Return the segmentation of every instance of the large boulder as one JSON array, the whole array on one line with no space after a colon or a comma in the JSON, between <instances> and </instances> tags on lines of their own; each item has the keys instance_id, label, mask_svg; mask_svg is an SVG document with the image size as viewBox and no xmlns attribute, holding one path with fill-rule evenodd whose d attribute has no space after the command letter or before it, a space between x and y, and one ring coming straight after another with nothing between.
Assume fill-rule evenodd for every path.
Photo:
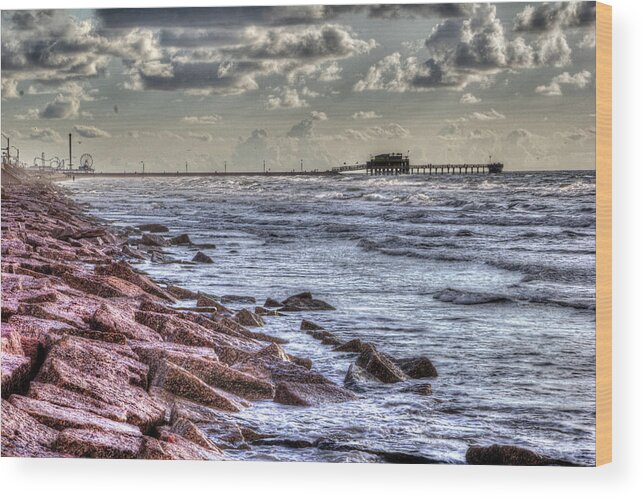
<instances>
[{"instance_id":1,"label":"large boulder","mask_svg":"<svg viewBox=\"0 0 643 498\"><path fill-rule=\"evenodd\" d=\"M408 379L407 375L394 363L382 353L376 351L374 347L370 346L359 355L356 361L357 366L362 368L384 383L394 383L404 381Z\"/></svg>"},{"instance_id":2,"label":"large boulder","mask_svg":"<svg viewBox=\"0 0 643 498\"><path fill-rule=\"evenodd\" d=\"M395 359L394 361L407 376L416 379L432 377L437 377L438 375L437 371L430 359L426 357L413 357L409 358Z\"/></svg>"},{"instance_id":3,"label":"large boulder","mask_svg":"<svg viewBox=\"0 0 643 498\"><path fill-rule=\"evenodd\" d=\"M114 306L106 303L102 303L93 314L88 324L94 329L102 332L122 334L129 339L147 341L156 341L161 340L161 336L157 332L142 324L137 322L133 311L128 308L121 306Z\"/></svg>"},{"instance_id":4,"label":"large boulder","mask_svg":"<svg viewBox=\"0 0 643 498\"><path fill-rule=\"evenodd\" d=\"M370 350L374 347L369 343L364 342L359 339L352 339L338 346L333 349L334 352L340 352L361 353L366 350Z\"/></svg>"},{"instance_id":5,"label":"large boulder","mask_svg":"<svg viewBox=\"0 0 643 498\"><path fill-rule=\"evenodd\" d=\"M59 432L41 423L27 413L2 398L1 405L2 416L1 433L1 443L2 457L56 457L65 456L52 449Z\"/></svg>"},{"instance_id":6,"label":"large boulder","mask_svg":"<svg viewBox=\"0 0 643 498\"><path fill-rule=\"evenodd\" d=\"M137 458L139 454L143 440L141 435L130 435L117 432L111 432L93 429L64 429L58 436L54 445L57 450L63 453L86 458L119 459L130 459Z\"/></svg>"},{"instance_id":7,"label":"large boulder","mask_svg":"<svg viewBox=\"0 0 643 498\"><path fill-rule=\"evenodd\" d=\"M331 383L316 384L293 382L279 382L277 385L274 401L281 404L301 406L312 406L327 403L334 403L350 401L357 399L353 393Z\"/></svg>"},{"instance_id":8,"label":"large boulder","mask_svg":"<svg viewBox=\"0 0 643 498\"><path fill-rule=\"evenodd\" d=\"M189 235L185 234L181 234L179 235L171 238L169 242L170 244L175 245L191 245L192 243L191 239L190 239Z\"/></svg>"},{"instance_id":9,"label":"large boulder","mask_svg":"<svg viewBox=\"0 0 643 498\"><path fill-rule=\"evenodd\" d=\"M198 251L192 259L193 262L208 264L210 264L214 263L214 260L209 256L201 251Z\"/></svg>"},{"instance_id":10,"label":"large boulder","mask_svg":"<svg viewBox=\"0 0 643 498\"><path fill-rule=\"evenodd\" d=\"M244 308L235 314L235 318L238 323L243 326L261 327L265 325L265 323L262 318L258 315Z\"/></svg>"},{"instance_id":11,"label":"large boulder","mask_svg":"<svg viewBox=\"0 0 643 498\"><path fill-rule=\"evenodd\" d=\"M528 449L510 445L499 445L495 444L493 445L484 447L480 446L470 446L466 453L466 463L473 465L505 465L528 466L546 466L550 465L567 466L573 466L574 464L568 461L552 459L548 457L540 455Z\"/></svg>"},{"instance_id":12,"label":"large boulder","mask_svg":"<svg viewBox=\"0 0 643 498\"><path fill-rule=\"evenodd\" d=\"M2 397L5 398L14 393L22 391L28 383L31 370L31 359L25 356L2 352L0 356L1 382Z\"/></svg>"},{"instance_id":13,"label":"large boulder","mask_svg":"<svg viewBox=\"0 0 643 498\"><path fill-rule=\"evenodd\" d=\"M166 360L164 360L157 370L152 385L156 387L160 387L177 396L183 397L208 406L226 411L236 412L241 410L245 404L240 398L210 386L196 376L184 369Z\"/></svg>"},{"instance_id":14,"label":"large boulder","mask_svg":"<svg viewBox=\"0 0 643 498\"><path fill-rule=\"evenodd\" d=\"M303 319L300 325L300 330L303 331L323 330L323 327L311 321L304 319Z\"/></svg>"},{"instance_id":15,"label":"large boulder","mask_svg":"<svg viewBox=\"0 0 643 498\"><path fill-rule=\"evenodd\" d=\"M286 312L316 311L335 310L335 308L329 304L321 300L313 298L311 292L303 292L289 297L283 301L284 305L280 310Z\"/></svg>"},{"instance_id":16,"label":"large boulder","mask_svg":"<svg viewBox=\"0 0 643 498\"><path fill-rule=\"evenodd\" d=\"M284 306L284 303L280 301L276 300L272 298L267 298L264 304L264 307L269 308L280 308Z\"/></svg>"},{"instance_id":17,"label":"large boulder","mask_svg":"<svg viewBox=\"0 0 643 498\"><path fill-rule=\"evenodd\" d=\"M219 313L233 313L229 309L220 303L213 297L205 294L199 293L197 299L196 306L199 308L212 308Z\"/></svg>"},{"instance_id":18,"label":"large boulder","mask_svg":"<svg viewBox=\"0 0 643 498\"><path fill-rule=\"evenodd\" d=\"M175 302L174 298L157 284L145 276L137 272L126 262L121 261L103 265L99 265L95 268L95 272L100 275L111 275L127 281L139 287L143 290L148 293L170 302Z\"/></svg>"},{"instance_id":19,"label":"large boulder","mask_svg":"<svg viewBox=\"0 0 643 498\"><path fill-rule=\"evenodd\" d=\"M140 242L144 245L154 247L163 247L168 245L169 243L164 237L156 234L144 233Z\"/></svg>"}]
</instances>

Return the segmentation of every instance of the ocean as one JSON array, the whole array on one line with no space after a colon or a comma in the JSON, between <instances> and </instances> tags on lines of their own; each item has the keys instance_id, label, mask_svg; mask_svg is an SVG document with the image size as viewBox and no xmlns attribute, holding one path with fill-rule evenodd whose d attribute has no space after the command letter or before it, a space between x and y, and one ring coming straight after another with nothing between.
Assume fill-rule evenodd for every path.
<instances>
[{"instance_id":1,"label":"ocean","mask_svg":"<svg viewBox=\"0 0 643 498\"><path fill-rule=\"evenodd\" d=\"M438 369L431 397L402 392L403 384L368 384L360 388L358 401L303 409L262 400L236 416L263 433L277 433L293 440L313 440L320 437L375 450L409 453L461 464L469 444L512 444L582 464L595 464L595 173L566 171L491 175L275 177L86 178L64 183L77 201L89 203L89 212L120 227L150 222L168 224L173 234L188 233L193 242L215 244L217 249L204 249L215 261L214 265L145 262L136 265L156 279L216 295L232 294L254 296L260 306L267 297L282 298L306 290L337 307L337 311L295 313L282 317L268 317L263 331L289 340L286 351L313 359L315 368L341 385L354 354L334 352L298 329L302 318L313 320L343 339L359 338L396 357L427 355ZM314 461L377 461L371 453L278 446L253 446L230 455L241 460ZM166 251L177 260L190 260L196 249L176 246Z\"/></svg>"}]
</instances>

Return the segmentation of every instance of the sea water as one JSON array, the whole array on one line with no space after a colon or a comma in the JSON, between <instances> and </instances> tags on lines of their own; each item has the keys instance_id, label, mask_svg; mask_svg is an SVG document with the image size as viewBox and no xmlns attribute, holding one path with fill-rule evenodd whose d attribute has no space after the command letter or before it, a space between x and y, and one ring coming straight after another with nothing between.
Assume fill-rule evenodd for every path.
<instances>
[{"instance_id":1,"label":"sea water","mask_svg":"<svg viewBox=\"0 0 643 498\"><path fill-rule=\"evenodd\" d=\"M401 391L407 384L364 384L357 401L303 408L262 401L235 416L260 432L296 440L313 440L321 436L368 449L411 453L454 463L463 462L466 449L472 444L512 444L583 464L595 463L595 172L541 172L471 175L276 177L87 178L66 183L77 200L89 203L92 213L120 227L152 222L167 224L174 234L188 233L193 242L215 244L217 249L204 249L216 262L212 265L140 263L139 267L157 279L216 295L235 294L254 296L260 306L268 296L279 299L306 290L334 305L338 311L295 313L282 317L269 317L262 331L287 339L286 351L313 359L314 368L341 385L355 355L335 352L299 330L301 318L311 319L343 339L359 338L396 357L427 355L434 362L440 377L428 380L434 388L431 397ZM274 446L258 446L230 453L237 459L333 461L377 461L376 457L360 451L342 452ZM196 248L176 247L166 249L177 260L190 260Z\"/></svg>"}]
</instances>

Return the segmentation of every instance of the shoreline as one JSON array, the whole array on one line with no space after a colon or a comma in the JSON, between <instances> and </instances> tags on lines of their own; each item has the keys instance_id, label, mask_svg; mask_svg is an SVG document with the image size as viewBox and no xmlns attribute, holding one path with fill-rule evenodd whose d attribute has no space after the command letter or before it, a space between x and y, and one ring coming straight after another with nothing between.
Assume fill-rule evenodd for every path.
<instances>
[{"instance_id":1,"label":"shoreline","mask_svg":"<svg viewBox=\"0 0 643 498\"><path fill-rule=\"evenodd\" d=\"M3 187L2 255L3 289L2 316L2 456L186 459L234 459L234 450L261 444L371 453L384 462L415 463L444 463L416 455L399 454L348 445L329 440L291 441L286 434L260 434L256 427L240 424L226 417L260 399L302 407L334 402L350 402L358 398L349 385L366 381L396 383L411 378L429 378L438 375L429 358L394 359L357 338L342 344L332 333L306 320L306 311L335 309L307 293L278 300L271 298L261 307L247 301L236 314L219 299L175 286L161 286L133 268L127 260L155 257L168 244L189 244L189 233L166 237L168 228L152 224L145 230L116 230L89 216L59 188L47 183L17 182ZM302 319L301 330L336 351L354 353L356 359L349 369L345 388L316 373L310 360L289 355L283 340L261 332L262 316L296 312ZM494 446L485 448L473 447L467 453L468 463L495 463L531 465L568 465L519 448ZM193 248L201 254L193 264L212 264L206 249ZM415 395L430 395L431 387L428 383ZM136 244L127 243L130 235L141 236Z\"/></svg>"}]
</instances>

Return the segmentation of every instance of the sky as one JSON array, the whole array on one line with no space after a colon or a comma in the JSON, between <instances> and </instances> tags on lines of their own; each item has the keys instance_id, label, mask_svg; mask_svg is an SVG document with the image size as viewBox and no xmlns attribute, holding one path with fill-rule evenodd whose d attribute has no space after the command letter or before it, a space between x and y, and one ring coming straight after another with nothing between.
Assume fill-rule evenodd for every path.
<instances>
[{"instance_id":1,"label":"sky","mask_svg":"<svg viewBox=\"0 0 643 498\"><path fill-rule=\"evenodd\" d=\"M363 162L372 154L409 151L412 164L502 161L507 170L595 169L595 2L358 5L80 10L2 11L2 131L20 151L20 159L29 165L44 152L47 158L68 156L67 135L72 132L74 165L82 153L91 153L97 171L141 171L150 171L213 171L259 171L265 167L272 171L309 170Z\"/></svg>"}]
</instances>

